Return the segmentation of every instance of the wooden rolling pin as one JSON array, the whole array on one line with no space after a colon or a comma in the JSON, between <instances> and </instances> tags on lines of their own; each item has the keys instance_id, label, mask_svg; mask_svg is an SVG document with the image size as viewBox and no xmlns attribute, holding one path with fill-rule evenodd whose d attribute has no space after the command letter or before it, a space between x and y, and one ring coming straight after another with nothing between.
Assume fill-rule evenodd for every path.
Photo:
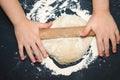
<instances>
[{"instance_id":1,"label":"wooden rolling pin","mask_svg":"<svg viewBox=\"0 0 120 80\"><path fill-rule=\"evenodd\" d=\"M82 26L78 27L68 27L54 28L40 29L40 37L42 40L45 39L49 39L62 38L69 38L76 37L80 37L80 33L86 28L84 27L80 27ZM89 31L91 32L87 35L90 36L95 36L94 32L93 31Z\"/></svg>"}]
</instances>

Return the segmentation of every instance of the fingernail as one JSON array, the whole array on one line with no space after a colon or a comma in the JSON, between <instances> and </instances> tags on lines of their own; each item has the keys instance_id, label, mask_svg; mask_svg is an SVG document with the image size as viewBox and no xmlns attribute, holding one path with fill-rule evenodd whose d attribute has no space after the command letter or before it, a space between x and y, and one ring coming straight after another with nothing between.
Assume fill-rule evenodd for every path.
<instances>
[{"instance_id":1,"label":"fingernail","mask_svg":"<svg viewBox=\"0 0 120 80\"><path fill-rule=\"evenodd\" d=\"M24 57L22 57L21 60L24 60Z\"/></svg>"},{"instance_id":2,"label":"fingernail","mask_svg":"<svg viewBox=\"0 0 120 80\"><path fill-rule=\"evenodd\" d=\"M119 40L117 43L118 44L120 44Z\"/></svg>"},{"instance_id":3,"label":"fingernail","mask_svg":"<svg viewBox=\"0 0 120 80\"><path fill-rule=\"evenodd\" d=\"M33 60L32 63L35 63L37 61Z\"/></svg>"},{"instance_id":4,"label":"fingernail","mask_svg":"<svg viewBox=\"0 0 120 80\"><path fill-rule=\"evenodd\" d=\"M39 60L37 61L41 63L42 61L43 60Z\"/></svg>"},{"instance_id":5,"label":"fingernail","mask_svg":"<svg viewBox=\"0 0 120 80\"><path fill-rule=\"evenodd\" d=\"M99 56L102 57L103 57L103 53L99 53Z\"/></svg>"},{"instance_id":6,"label":"fingernail","mask_svg":"<svg viewBox=\"0 0 120 80\"><path fill-rule=\"evenodd\" d=\"M108 57L109 57L109 52L105 52L105 56Z\"/></svg>"},{"instance_id":7,"label":"fingernail","mask_svg":"<svg viewBox=\"0 0 120 80\"><path fill-rule=\"evenodd\" d=\"M113 53L116 53L116 50L113 50Z\"/></svg>"},{"instance_id":8,"label":"fingernail","mask_svg":"<svg viewBox=\"0 0 120 80\"><path fill-rule=\"evenodd\" d=\"M84 32L80 32L81 36L83 33Z\"/></svg>"},{"instance_id":9,"label":"fingernail","mask_svg":"<svg viewBox=\"0 0 120 80\"><path fill-rule=\"evenodd\" d=\"M81 31L80 36L83 36L83 33Z\"/></svg>"},{"instance_id":10,"label":"fingernail","mask_svg":"<svg viewBox=\"0 0 120 80\"><path fill-rule=\"evenodd\" d=\"M44 58L46 58L48 54L47 53L46 51L43 55Z\"/></svg>"},{"instance_id":11,"label":"fingernail","mask_svg":"<svg viewBox=\"0 0 120 80\"><path fill-rule=\"evenodd\" d=\"M106 57L109 57L109 54L106 54Z\"/></svg>"},{"instance_id":12,"label":"fingernail","mask_svg":"<svg viewBox=\"0 0 120 80\"><path fill-rule=\"evenodd\" d=\"M46 56L48 55L44 55L44 58L48 57Z\"/></svg>"}]
</instances>

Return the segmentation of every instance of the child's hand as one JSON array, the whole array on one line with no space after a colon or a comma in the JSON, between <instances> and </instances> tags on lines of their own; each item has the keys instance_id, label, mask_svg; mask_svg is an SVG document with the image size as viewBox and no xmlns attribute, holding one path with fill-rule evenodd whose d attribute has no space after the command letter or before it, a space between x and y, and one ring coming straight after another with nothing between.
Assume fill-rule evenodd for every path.
<instances>
[{"instance_id":1,"label":"child's hand","mask_svg":"<svg viewBox=\"0 0 120 80\"><path fill-rule=\"evenodd\" d=\"M42 28L49 28L51 25L51 23L42 23L26 20L22 22L18 25L15 25L15 32L18 43L19 53L22 60L24 60L24 51L23 53L24 48L25 48L29 57L33 63L36 62L37 59L40 63L42 60L42 56L45 57L47 56L47 54L44 48L40 39L39 33L39 29ZM35 54L35 58L34 56Z\"/></svg>"},{"instance_id":2,"label":"child's hand","mask_svg":"<svg viewBox=\"0 0 120 80\"><path fill-rule=\"evenodd\" d=\"M105 54L107 56L109 56L109 40L111 41L112 45L112 50L114 54L116 51L116 44L119 44L120 40L120 37L118 29L116 24L113 18L109 12L100 12L102 13L98 13L96 14L94 13L91 17L88 23L86 28L81 35L82 36L87 36L87 34L91 31L89 30L93 30L96 35L98 48L99 55L102 56Z\"/></svg>"}]
</instances>

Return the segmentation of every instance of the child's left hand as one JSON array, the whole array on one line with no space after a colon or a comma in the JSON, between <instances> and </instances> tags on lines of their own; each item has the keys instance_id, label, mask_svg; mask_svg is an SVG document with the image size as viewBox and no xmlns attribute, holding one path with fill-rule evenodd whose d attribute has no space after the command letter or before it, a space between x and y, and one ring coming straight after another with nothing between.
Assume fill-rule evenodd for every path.
<instances>
[{"instance_id":1,"label":"child's left hand","mask_svg":"<svg viewBox=\"0 0 120 80\"><path fill-rule=\"evenodd\" d=\"M118 29L116 24L112 16L109 12L106 11L106 12L93 13L93 14L90 19L85 30L84 30L82 34L81 32L81 36L87 36L88 34L91 30L94 31L95 35L96 34L98 49L99 55L102 56L105 54L107 56L109 56L109 45L110 47L109 42L110 40L112 44L112 49L113 53L116 53L116 45L119 44L120 40L120 37Z\"/></svg>"}]
</instances>

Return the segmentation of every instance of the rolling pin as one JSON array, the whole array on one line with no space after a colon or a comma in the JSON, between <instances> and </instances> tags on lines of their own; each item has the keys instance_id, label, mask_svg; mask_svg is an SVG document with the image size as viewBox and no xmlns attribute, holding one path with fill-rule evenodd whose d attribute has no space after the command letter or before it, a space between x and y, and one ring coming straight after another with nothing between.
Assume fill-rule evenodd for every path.
<instances>
[{"instance_id":1,"label":"rolling pin","mask_svg":"<svg viewBox=\"0 0 120 80\"><path fill-rule=\"evenodd\" d=\"M83 27L79 26L81 27L68 27L54 28L49 28L45 29L47 28L43 29L40 29L40 37L43 41L45 39L49 39L62 38L69 38L76 37L80 37L80 33L85 29L84 25ZM86 36L95 36L95 33L93 31L89 31L91 32Z\"/></svg>"}]
</instances>

